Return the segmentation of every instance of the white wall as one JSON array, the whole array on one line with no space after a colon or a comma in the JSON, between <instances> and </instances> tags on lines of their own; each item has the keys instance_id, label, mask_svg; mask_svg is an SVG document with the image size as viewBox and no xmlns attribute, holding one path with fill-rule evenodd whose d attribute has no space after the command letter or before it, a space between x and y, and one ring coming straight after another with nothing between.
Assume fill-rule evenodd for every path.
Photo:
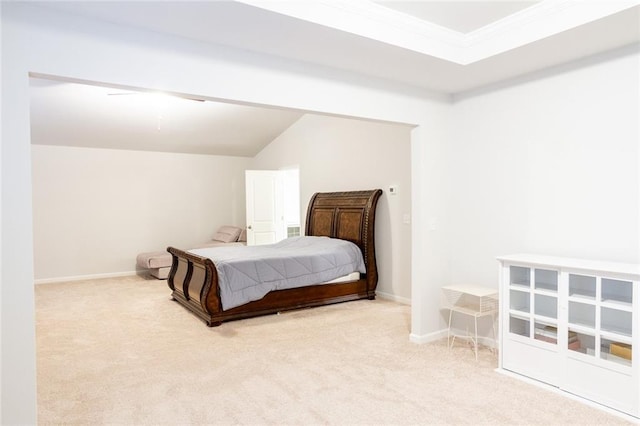
<instances>
[{"instance_id":1,"label":"white wall","mask_svg":"<svg viewBox=\"0 0 640 426\"><path fill-rule=\"evenodd\" d=\"M419 125L412 133L412 232L421 232L427 217L442 217L445 210L435 183L442 180L441 168L425 168L416 173L416 167L436 161L433 156L441 151L446 133L444 118L449 110L448 97L436 96L407 87L344 72L218 46L210 46L189 41L76 18L42 10L31 4L3 2L2 7L2 262L1 314L2 346L2 423L35 423L35 331L34 324L31 157L29 129L29 72L203 96L224 100L232 100ZM420 313L412 317L412 332L421 335L440 328L441 324L437 311L439 289L446 266L429 260L441 258L445 227L417 243L413 238L412 263L412 311ZM427 191L418 195L416 188Z\"/></svg>"},{"instance_id":2,"label":"white wall","mask_svg":"<svg viewBox=\"0 0 640 426\"><path fill-rule=\"evenodd\" d=\"M410 127L360 120L307 114L299 120L259 153L255 158L252 167L256 169L278 169L298 165L300 174L301 222L303 227L310 197L316 192L375 189L383 189L384 193L379 202L376 215L376 247L379 276L377 291L384 296L408 302L411 294L410 268L411 264L411 225L403 223L403 215L411 215L411 174ZM389 196L388 185L398 185L399 191L397 195Z\"/></svg>"},{"instance_id":3,"label":"white wall","mask_svg":"<svg viewBox=\"0 0 640 426\"><path fill-rule=\"evenodd\" d=\"M454 104L454 121L463 125L454 127L448 154L451 185L448 198L450 221L456 225L451 228L451 281L456 282L476 282L492 286L497 285L497 255L525 252L626 262L640 262L639 154L640 80L639 56L636 47L623 49L541 73L492 91L464 96Z\"/></svg>"},{"instance_id":4,"label":"white wall","mask_svg":"<svg viewBox=\"0 0 640 426\"><path fill-rule=\"evenodd\" d=\"M136 270L135 257L140 252L163 250L170 245L186 248L209 240L218 227L227 224L242 226L245 222L244 195L244 172L249 158L169 153L32 145L34 255L36 280L127 272Z\"/></svg>"}]
</instances>

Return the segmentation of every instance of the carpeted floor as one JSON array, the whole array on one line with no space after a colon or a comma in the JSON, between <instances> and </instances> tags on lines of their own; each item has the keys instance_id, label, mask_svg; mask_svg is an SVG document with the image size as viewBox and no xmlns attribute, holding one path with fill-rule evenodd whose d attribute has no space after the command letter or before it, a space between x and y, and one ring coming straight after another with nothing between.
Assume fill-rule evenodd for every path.
<instances>
[{"instance_id":1,"label":"carpeted floor","mask_svg":"<svg viewBox=\"0 0 640 426\"><path fill-rule=\"evenodd\" d=\"M383 300L353 302L222 324L211 329L170 299L166 282L142 277L121 278L42 285L36 287L38 394L39 424L107 424L248 424L255 425L366 424L483 424L500 425L627 424L623 419L496 372L497 358L484 348L476 362L471 349L463 342L448 351L445 341L422 345L409 343L410 307Z\"/></svg>"}]
</instances>

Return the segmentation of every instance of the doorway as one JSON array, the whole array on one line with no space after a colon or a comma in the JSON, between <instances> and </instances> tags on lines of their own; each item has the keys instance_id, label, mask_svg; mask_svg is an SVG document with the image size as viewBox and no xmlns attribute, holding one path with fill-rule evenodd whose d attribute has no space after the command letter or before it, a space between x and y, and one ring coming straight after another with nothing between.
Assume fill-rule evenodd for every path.
<instances>
[{"instance_id":1,"label":"doorway","mask_svg":"<svg viewBox=\"0 0 640 426\"><path fill-rule=\"evenodd\" d=\"M245 171L246 196L246 210L247 244L252 245L273 244L286 238L300 235L300 207L299 171L297 168L284 170L249 170Z\"/></svg>"}]
</instances>

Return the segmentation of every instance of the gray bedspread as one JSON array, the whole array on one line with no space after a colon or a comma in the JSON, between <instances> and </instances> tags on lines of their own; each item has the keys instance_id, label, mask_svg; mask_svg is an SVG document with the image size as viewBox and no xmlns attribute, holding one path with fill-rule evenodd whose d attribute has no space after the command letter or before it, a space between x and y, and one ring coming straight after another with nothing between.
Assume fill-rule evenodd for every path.
<instances>
[{"instance_id":1,"label":"gray bedspread","mask_svg":"<svg viewBox=\"0 0 640 426\"><path fill-rule=\"evenodd\" d=\"M255 246L216 247L190 250L190 252L211 259L216 265L223 309L227 310L254 300L259 300L272 290L286 289L321 283L355 272L366 273L361 250L353 243L343 240L324 237L313 237L305 236L289 238L275 244Z\"/></svg>"}]
</instances>

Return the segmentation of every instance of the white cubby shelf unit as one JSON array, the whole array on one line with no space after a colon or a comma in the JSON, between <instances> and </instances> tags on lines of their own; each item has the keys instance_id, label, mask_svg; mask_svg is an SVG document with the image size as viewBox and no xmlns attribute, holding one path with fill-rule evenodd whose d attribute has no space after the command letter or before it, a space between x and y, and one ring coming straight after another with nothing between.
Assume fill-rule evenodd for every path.
<instances>
[{"instance_id":1,"label":"white cubby shelf unit","mask_svg":"<svg viewBox=\"0 0 640 426\"><path fill-rule=\"evenodd\" d=\"M640 417L640 264L595 261L525 254L498 257L500 264L499 368L541 382L631 416Z\"/></svg>"}]
</instances>

